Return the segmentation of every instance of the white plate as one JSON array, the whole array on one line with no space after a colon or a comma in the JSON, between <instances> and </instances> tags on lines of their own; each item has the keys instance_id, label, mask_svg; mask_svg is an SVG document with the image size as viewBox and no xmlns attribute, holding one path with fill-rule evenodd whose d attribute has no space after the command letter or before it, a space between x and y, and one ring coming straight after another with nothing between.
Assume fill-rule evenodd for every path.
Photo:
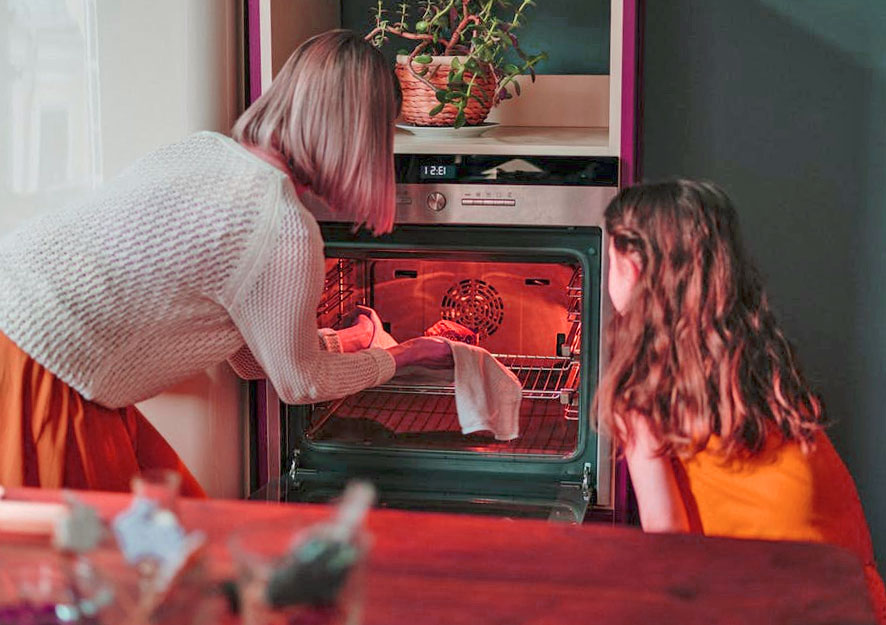
<instances>
[{"instance_id":1,"label":"white plate","mask_svg":"<svg viewBox=\"0 0 886 625\"><path fill-rule=\"evenodd\" d=\"M450 126L417 126L401 123L396 124L396 127L404 130L418 137L433 138L464 138L477 137L500 124L493 122L484 122L478 125L466 125L458 129Z\"/></svg>"}]
</instances>

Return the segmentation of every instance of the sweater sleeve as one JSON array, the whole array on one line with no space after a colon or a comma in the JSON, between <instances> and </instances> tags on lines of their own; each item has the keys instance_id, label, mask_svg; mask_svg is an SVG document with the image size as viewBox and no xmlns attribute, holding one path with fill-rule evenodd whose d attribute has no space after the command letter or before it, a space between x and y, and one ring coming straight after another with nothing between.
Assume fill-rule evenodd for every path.
<instances>
[{"instance_id":1,"label":"sweater sleeve","mask_svg":"<svg viewBox=\"0 0 886 625\"><path fill-rule=\"evenodd\" d=\"M247 345L244 344L235 354L228 358L228 363L239 377L245 380L267 379L267 375L257 361ZM337 332L330 328L323 328L318 331L320 349L333 352L343 352L342 347Z\"/></svg>"},{"instance_id":2,"label":"sweater sleeve","mask_svg":"<svg viewBox=\"0 0 886 625\"><path fill-rule=\"evenodd\" d=\"M311 215L299 205L290 184L283 184L269 220L258 253L231 295L228 310L257 366L264 371L283 401L291 404L312 403L340 398L385 382L392 377L395 367L393 358L386 350L375 348L349 353L321 350L316 319L316 309L322 293L325 270L322 239L318 225ZM255 374L254 365L249 372Z\"/></svg>"}]
</instances>

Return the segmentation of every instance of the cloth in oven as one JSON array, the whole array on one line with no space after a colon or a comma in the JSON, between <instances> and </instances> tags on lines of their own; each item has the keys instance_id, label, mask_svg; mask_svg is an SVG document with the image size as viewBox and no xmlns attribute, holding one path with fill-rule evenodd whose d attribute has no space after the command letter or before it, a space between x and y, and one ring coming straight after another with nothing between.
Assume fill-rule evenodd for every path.
<instances>
[{"instance_id":1,"label":"cloth in oven","mask_svg":"<svg viewBox=\"0 0 886 625\"><path fill-rule=\"evenodd\" d=\"M522 397L522 386L516 376L483 348L440 337L451 347L455 369L433 369L422 367L406 367L395 376L394 381L414 383L453 384L457 414L462 433L468 434L480 431L490 431L497 440L506 441L519 437L519 416ZM375 330L370 346L387 348L397 344L396 340L385 331L375 311L369 308L359 307L362 313L367 314L373 322Z\"/></svg>"}]
</instances>

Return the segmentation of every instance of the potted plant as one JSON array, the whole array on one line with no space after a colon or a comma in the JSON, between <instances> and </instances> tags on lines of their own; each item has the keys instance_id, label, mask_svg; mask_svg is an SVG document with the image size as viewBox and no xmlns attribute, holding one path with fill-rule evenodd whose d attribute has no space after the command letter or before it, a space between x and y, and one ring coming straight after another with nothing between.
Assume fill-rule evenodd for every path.
<instances>
[{"instance_id":1,"label":"potted plant","mask_svg":"<svg viewBox=\"0 0 886 625\"><path fill-rule=\"evenodd\" d=\"M379 0L373 12L375 25L365 38L380 48L392 35L412 43L414 48L401 50L397 57L396 72L403 96L402 119L409 124L420 126L451 126L455 128L483 123L490 109L501 101L520 94L520 85L514 78L528 72L534 82L536 64L547 56L543 53L530 55L522 50L515 32L526 20L526 9L535 3L531 0L418 0L399 2L395 11L386 10L383 0Z\"/></svg>"}]
</instances>

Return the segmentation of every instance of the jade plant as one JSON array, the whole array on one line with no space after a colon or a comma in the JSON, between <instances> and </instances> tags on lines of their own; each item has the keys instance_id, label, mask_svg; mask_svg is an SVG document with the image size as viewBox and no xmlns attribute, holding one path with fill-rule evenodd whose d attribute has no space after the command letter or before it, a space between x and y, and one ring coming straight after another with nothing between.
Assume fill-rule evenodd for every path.
<instances>
[{"instance_id":1,"label":"jade plant","mask_svg":"<svg viewBox=\"0 0 886 625\"><path fill-rule=\"evenodd\" d=\"M392 35L413 45L411 49L401 49L399 53L408 56L406 66L413 76L434 91L438 102L429 112L430 116L438 115L448 103L456 109L454 127L465 125L465 109L472 99L491 107L521 92L516 77L527 73L535 81L535 66L546 57L546 53L528 54L521 47L516 32L526 21L526 10L535 3L531 0L417 0L399 2L394 10L387 9L383 0L378 0L373 12L374 26L365 39L380 48ZM446 82L434 84L427 78L433 56L451 56ZM494 78L494 92L489 95L477 87L478 75Z\"/></svg>"}]
</instances>

